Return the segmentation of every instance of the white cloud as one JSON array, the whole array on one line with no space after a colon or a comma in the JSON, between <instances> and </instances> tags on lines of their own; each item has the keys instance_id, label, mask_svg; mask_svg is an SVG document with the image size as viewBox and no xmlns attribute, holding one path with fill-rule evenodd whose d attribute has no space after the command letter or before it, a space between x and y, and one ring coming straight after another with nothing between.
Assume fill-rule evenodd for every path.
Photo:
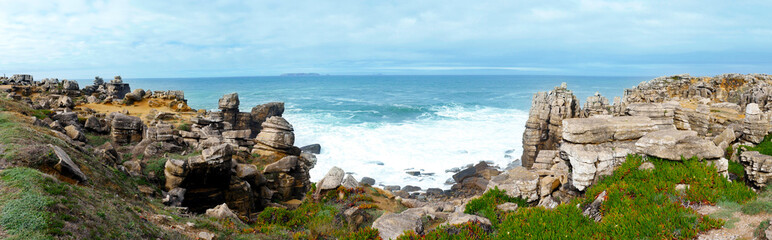
<instances>
[{"instance_id":1,"label":"white cloud","mask_svg":"<svg viewBox=\"0 0 772 240\"><path fill-rule=\"evenodd\" d=\"M677 1L673 2L585 0L542 3L533 1L432 1L410 2L380 1L217 1L192 4L188 1L136 1L114 0L76 1L0 1L0 71L23 72L57 72L85 77L92 75L176 76L191 72L201 75L234 74L238 75L271 74L311 68L333 73L360 72L374 69L411 70L399 66L436 71L501 70L506 68L487 68L478 66L520 66L508 70L550 72L572 69L576 72L593 72L593 68L578 68L582 63L602 61L606 64L631 64L626 56L666 56L670 54L709 52L713 54L730 54L734 51L772 52L770 18L766 13L770 3L757 2L755 6L734 4L721 1Z\"/></svg>"}]
</instances>

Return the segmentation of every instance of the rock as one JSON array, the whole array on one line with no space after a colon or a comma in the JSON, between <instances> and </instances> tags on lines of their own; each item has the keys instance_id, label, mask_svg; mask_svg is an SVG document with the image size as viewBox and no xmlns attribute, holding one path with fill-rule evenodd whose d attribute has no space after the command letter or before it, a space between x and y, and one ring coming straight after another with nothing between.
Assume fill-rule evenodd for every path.
<instances>
[{"instance_id":1,"label":"rock","mask_svg":"<svg viewBox=\"0 0 772 240\"><path fill-rule=\"evenodd\" d=\"M543 207L546 209L552 209L556 208L559 204L559 202L555 201L555 199L551 196L546 196L542 198L541 198L537 206L542 207Z\"/></svg>"},{"instance_id":2,"label":"rock","mask_svg":"<svg viewBox=\"0 0 772 240\"><path fill-rule=\"evenodd\" d=\"M404 213L386 213L374 221L371 227L379 230L379 236L383 239L395 239L401 235L406 231L413 231L420 234L423 230L421 219L421 215L417 214Z\"/></svg>"},{"instance_id":3,"label":"rock","mask_svg":"<svg viewBox=\"0 0 772 240\"><path fill-rule=\"evenodd\" d=\"M84 182L88 180L87 176L83 173L77 165L71 160L69 156L64 150L57 146L50 144L49 145L53 150L59 161L52 167L62 175L73 179L79 182Z\"/></svg>"},{"instance_id":4,"label":"rock","mask_svg":"<svg viewBox=\"0 0 772 240\"><path fill-rule=\"evenodd\" d=\"M387 185L389 186L384 186L384 190L392 191L393 192L398 191L402 188L400 186L396 185Z\"/></svg>"},{"instance_id":5,"label":"rock","mask_svg":"<svg viewBox=\"0 0 772 240\"><path fill-rule=\"evenodd\" d=\"M572 118L580 115L579 102L571 91L562 86L548 92L540 92L534 95L529 113L529 117L526 123L526 128L523 134L523 146L524 150L521 158L523 167L530 167L535 159L537 153L541 150L556 150L562 138L562 133L561 128L563 119Z\"/></svg>"},{"instance_id":6,"label":"rock","mask_svg":"<svg viewBox=\"0 0 772 240\"><path fill-rule=\"evenodd\" d=\"M120 157L118 153L115 149L111 142L108 141L99 147L98 146L95 150L95 154L94 154L97 158L102 160L105 162L111 164L109 165L118 164L120 161Z\"/></svg>"},{"instance_id":7,"label":"rock","mask_svg":"<svg viewBox=\"0 0 772 240\"><path fill-rule=\"evenodd\" d=\"M586 117L596 115L606 115L611 114L609 100L605 97L602 96L597 92L592 96L587 97L583 110L583 116Z\"/></svg>"},{"instance_id":8,"label":"rock","mask_svg":"<svg viewBox=\"0 0 772 240\"><path fill-rule=\"evenodd\" d=\"M765 231L765 235L767 239L772 240L772 219L770 220L769 221L769 225Z\"/></svg>"},{"instance_id":9,"label":"rock","mask_svg":"<svg viewBox=\"0 0 772 240\"><path fill-rule=\"evenodd\" d=\"M654 164L648 161L643 163L637 168L640 170L654 170L656 168Z\"/></svg>"},{"instance_id":10,"label":"rock","mask_svg":"<svg viewBox=\"0 0 772 240\"><path fill-rule=\"evenodd\" d=\"M60 108L65 108L72 109L75 105L71 98L67 96L60 96L58 100L56 106Z\"/></svg>"},{"instance_id":11,"label":"rock","mask_svg":"<svg viewBox=\"0 0 772 240\"><path fill-rule=\"evenodd\" d=\"M305 146L304 146L300 148L302 152L306 152L316 154L320 154L321 150L321 148L320 144L313 144Z\"/></svg>"},{"instance_id":12,"label":"rock","mask_svg":"<svg viewBox=\"0 0 772 240\"><path fill-rule=\"evenodd\" d=\"M721 145L723 143L730 144L736 140L736 135L734 129L731 127L727 127L727 128L714 138L713 141L717 146Z\"/></svg>"},{"instance_id":13,"label":"rock","mask_svg":"<svg viewBox=\"0 0 772 240\"><path fill-rule=\"evenodd\" d=\"M632 140L640 138L648 133L656 130L654 123L647 117L632 116L612 117L595 116L590 118L581 118L567 119L563 120L563 140L573 143L585 144L590 143L600 143L612 141L617 141Z\"/></svg>"},{"instance_id":14,"label":"rock","mask_svg":"<svg viewBox=\"0 0 772 240\"><path fill-rule=\"evenodd\" d=\"M681 192L685 191L690 188L690 185L688 184L676 184L675 189L676 191L680 191Z\"/></svg>"},{"instance_id":15,"label":"rock","mask_svg":"<svg viewBox=\"0 0 772 240\"><path fill-rule=\"evenodd\" d=\"M403 187L402 190L409 193L410 192L420 191L421 189L421 187L414 186L410 185L407 185Z\"/></svg>"},{"instance_id":16,"label":"rock","mask_svg":"<svg viewBox=\"0 0 772 240\"><path fill-rule=\"evenodd\" d=\"M758 104L754 103L750 103L746 105L745 114L748 115L757 115L762 113L760 109Z\"/></svg>"},{"instance_id":17,"label":"rock","mask_svg":"<svg viewBox=\"0 0 772 240\"><path fill-rule=\"evenodd\" d=\"M600 222L602 219L601 206L606 197L606 191L604 191L598 195L592 203L583 209L583 215L592 219L596 222Z\"/></svg>"},{"instance_id":18,"label":"rock","mask_svg":"<svg viewBox=\"0 0 772 240\"><path fill-rule=\"evenodd\" d=\"M635 145L633 141L619 141L615 142L606 142L599 144L581 144L563 143L560 148L560 155L562 159L569 162L571 167L570 175L571 183L577 190L582 191L603 176L611 175L614 169L625 161L627 155L635 153Z\"/></svg>"},{"instance_id":19,"label":"rock","mask_svg":"<svg viewBox=\"0 0 772 240\"><path fill-rule=\"evenodd\" d=\"M638 116L647 117L653 121L657 130L671 129L675 128L674 121L675 111L676 107L680 105L676 102L667 102L665 103L631 103L627 105L625 110L625 114L631 116Z\"/></svg>"},{"instance_id":20,"label":"rock","mask_svg":"<svg viewBox=\"0 0 772 240\"><path fill-rule=\"evenodd\" d=\"M471 167L460 171L452 176L455 181L457 182L461 182L467 178L470 177L474 176L476 173L476 169Z\"/></svg>"},{"instance_id":21,"label":"rock","mask_svg":"<svg viewBox=\"0 0 772 240\"><path fill-rule=\"evenodd\" d=\"M218 106L222 110L230 109L234 109L238 110L239 104L240 104L238 96L238 93L229 93L231 94L226 94L221 98L220 98Z\"/></svg>"},{"instance_id":22,"label":"rock","mask_svg":"<svg viewBox=\"0 0 772 240\"><path fill-rule=\"evenodd\" d=\"M532 169L550 169L552 166L556 157L558 156L559 151L555 150L541 150L538 154L535 161L532 166Z\"/></svg>"},{"instance_id":23,"label":"rock","mask_svg":"<svg viewBox=\"0 0 772 240\"><path fill-rule=\"evenodd\" d=\"M103 125L99 119L94 116L90 116L86 121L84 126L86 130L93 132L99 133L103 133L107 132L108 129Z\"/></svg>"},{"instance_id":24,"label":"rock","mask_svg":"<svg viewBox=\"0 0 772 240\"><path fill-rule=\"evenodd\" d=\"M231 146L227 144L222 144L217 146L205 149L202 152L202 156L204 161L209 162L216 162L221 163L226 161L230 161L231 157L232 157L233 151Z\"/></svg>"},{"instance_id":25,"label":"rock","mask_svg":"<svg viewBox=\"0 0 772 240\"><path fill-rule=\"evenodd\" d=\"M370 220L373 217L363 209L355 206L345 210L343 214L349 226L349 231L354 231L360 227L364 223Z\"/></svg>"},{"instance_id":26,"label":"rock","mask_svg":"<svg viewBox=\"0 0 772 240\"><path fill-rule=\"evenodd\" d=\"M480 216L462 213L458 212L454 212L449 216L449 220L446 223L450 225L454 225L463 224L469 222L478 222L481 224L485 225L490 226L491 224L490 220L486 218Z\"/></svg>"},{"instance_id":27,"label":"rock","mask_svg":"<svg viewBox=\"0 0 772 240\"><path fill-rule=\"evenodd\" d=\"M360 181L360 183L364 185L368 185L372 186L375 185L375 179L368 177L363 177Z\"/></svg>"},{"instance_id":28,"label":"rock","mask_svg":"<svg viewBox=\"0 0 772 240\"><path fill-rule=\"evenodd\" d=\"M343 170L337 167L332 167L328 172L323 179L319 181L318 186L317 186L319 190L327 190L334 189L340 186L343 180L345 173Z\"/></svg>"},{"instance_id":29,"label":"rock","mask_svg":"<svg viewBox=\"0 0 772 240\"><path fill-rule=\"evenodd\" d=\"M497 187L502 190L506 191L506 194L513 197L519 197L531 202L539 199L539 175L529 171L523 167L517 167L492 179L485 188L490 189Z\"/></svg>"},{"instance_id":30,"label":"rock","mask_svg":"<svg viewBox=\"0 0 772 240\"><path fill-rule=\"evenodd\" d=\"M263 173L289 172L294 168L298 167L298 157L294 156L288 156L283 158L276 162L267 165L263 171Z\"/></svg>"},{"instance_id":31,"label":"rock","mask_svg":"<svg viewBox=\"0 0 772 240\"><path fill-rule=\"evenodd\" d=\"M207 231L202 231L198 233L198 238L202 239L203 240L211 240L215 238L215 235L213 233L205 232Z\"/></svg>"},{"instance_id":32,"label":"rock","mask_svg":"<svg viewBox=\"0 0 772 240\"><path fill-rule=\"evenodd\" d=\"M293 146L295 138L292 126L282 117L275 116L267 119L262 125L262 129L255 139L256 145L255 153L259 154L261 157L269 159L279 159L287 155L299 155L301 150Z\"/></svg>"},{"instance_id":33,"label":"rock","mask_svg":"<svg viewBox=\"0 0 772 240\"><path fill-rule=\"evenodd\" d=\"M515 203L509 202L505 202L507 203L500 204L496 206L496 208L502 211L515 211L518 209L518 205Z\"/></svg>"},{"instance_id":34,"label":"rock","mask_svg":"<svg viewBox=\"0 0 772 240\"><path fill-rule=\"evenodd\" d=\"M680 161L682 157L688 158L695 156L701 159L715 159L723 156L723 150L717 147L713 142L697 136L697 132L693 131L667 130L662 130L650 133L638 140L635 144L637 152L650 156L671 160Z\"/></svg>"},{"instance_id":35,"label":"rock","mask_svg":"<svg viewBox=\"0 0 772 240\"><path fill-rule=\"evenodd\" d=\"M351 175L349 174L343 181L341 185L346 188L349 189L354 189L358 187L359 185L359 184L355 178Z\"/></svg>"},{"instance_id":36,"label":"rock","mask_svg":"<svg viewBox=\"0 0 772 240\"><path fill-rule=\"evenodd\" d=\"M64 127L65 132L69 138L70 137L73 140L83 142L87 141L87 140L84 134L76 127L72 125L71 125Z\"/></svg>"},{"instance_id":37,"label":"rock","mask_svg":"<svg viewBox=\"0 0 772 240\"><path fill-rule=\"evenodd\" d=\"M228 139L247 139L249 138L251 134L251 130L247 129L243 130L236 130L226 131L222 132L222 137Z\"/></svg>"},{"instance_id":38,"label":"rock","mask_svg":"<svg viewBox=\"0 0 772 240\"><path fill-rule=\"evenodd\" d=\"M444 191L442 189L438 188L430 188L426 190L426 195L436 197L442 196L444 195Z\"/></svg>"},{"instance_id":39,"label":"rock","mask_svg":"<svg viewBox=\"0 0 772 240\"><path fill-rule=\"evenodd\" d=\"M120 113L111 113L112 117L111 126L112 127L111 134L113 141L119 144L125 144L136 143L141 141L145 125L139 117L132 116L128 116Z\"/></svg>"},{"instance_id":40,"label":"rock","mask_svg":"<svg viewBox=\"0 0 772 240\"><path fill-rule=\"evenodd\" d=\"M142 176L142 169L141 162L137 160L127 160L121 164L129 175L133 177L137 177ZM167 182L169 181L167 178Z\"/></svg>"},{"instance_id":41,"label":"rock","mask_svg":"<svg viewBox=\"0 0 772 240\"><path fill-rule=\"evenodd\" d=\"M163 203L168 206L181 207L184 200L184 197L186 190L182 188L176 188L172 189L167 193L166 194L162 200Z\"/></svg>"},{"instance_id":42,"label":"rock","mask_svg":"<svg viewBox=\"0 0 772 240\"><path fill-rule=\"evenodd\" d=\"M560 187L561 183L558 178L557 178L550 176L545 176L539 180L539 193L541 198L542 198L550 194L559 187Z\"/></svg>"},{"instance_id":43,"label":"rock","mask_svg":"<svg viewBox=\"0 0 772 240\"><path fill-rule=\"evenodd\" d=\"M746 173L746 178L755 188L763 189L770 184L770 179L772 179L772 156L765 155L760 153L756 151L745 151L740 154L740 162L744 165L745 175Z\"/></svg>"}]
</instances>

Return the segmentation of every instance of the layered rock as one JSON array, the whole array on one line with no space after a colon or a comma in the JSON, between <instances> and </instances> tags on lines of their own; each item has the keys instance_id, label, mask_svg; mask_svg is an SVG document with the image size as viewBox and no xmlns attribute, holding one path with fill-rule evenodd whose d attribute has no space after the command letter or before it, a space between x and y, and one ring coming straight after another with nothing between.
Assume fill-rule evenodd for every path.
<instances>
[{"instance_id":1,"label":"layered rock","mask_svg":"<svg viewBox=\"0 0 772 240\"><path fill-rule=\"evenodd\" d=\"M108 117L111 123L111 135L112 139L115 143L122 144L127 144L140 142L142 139L145 126L141 119L138 117L125 115L120 113L111 113Z\"/></svg>"},{"instance_id":2,"label":"layered rock","mask_svg":"<svg viewBox=\"0 0 772 240\"><path fill-rule=\"evenodd\" d=\"M711 141L697 136L697 132L693 131L669 130L661 130L647 134L635 143L636 152L649 156L665 159L679 161L683 158L687 158L696 157L700 159L717 159L723 157L724 152Z\"/></svg>"},{"instance_id":3,"label":"layered rock","mask_svg":"<svg viewBox=\"0 0 772 240\"><path fill-rule=\"evenodd\" d=\"M267 187L277 192L273 195L273 199L279 201L287 201L293 199L302 199L305 197L305 193L310 189L310 183L309 166L300 158L296 156L287 156L277 161L268 165L263 169L263 174L267 180ZM324 187L320 185L320 189Z\"/></svg>"},{"instance_id":4,"label":"layered rock","mask_svg":"<svg viewBox=\"0 0 772 240\"><path fill-rule=\"evenodd\" d=\"M526 124L526 128L523 135L523 154L521 158L522 165L526 167L531 167L536 157L537 153L541 150L556 150L562 137L561 128L563 119L573 118L580 115L579 102L571 91L569 91L564 84L549 92L540 92L534 95L529 113L529 118Z\"/></svg>"},{"instance_id":5,"label":"layered rock","mask_svg":"<svg viewBox=\"0 0 772 240\"><path fill-rule=\"evenodd\" d=\"M560 155L562 159L569 162L571 167L571 173L570 177L572 186L581 192L595 182L601 176L612 174L615 167L624 162L627 155L635 152L635 141L650 132L656 130L655 122L647 117L629 116L616 117L602 116L596 116L591 118L579 119L567 119L563 121L563 143L560 147Z\"/></svg>"},{"instance_id":6,"label":"layered rock","mask_svg":"<svg viewBox=\"0 0 772 240\"><path fill-rule=\"evenodd\" d=\"M294 142L295 138L292 126L284 118L277 116L267 118L269 119L262 123L262 129L255 139L256 147L253 152L270 161L275 161L289 155L293 155L298 156L300 153L300 149L294 146Z\"/></svg>"},{"instance_id":7,"label":"layered rock","mask_svg":"<svg viewBox=\"0 0 772 240\"><path fill-rule=\"evenodd\" d=\"M739 158L741 163L746 166L744 169L748 180L753 186L760 189L764 189L768 184L772 183L772 156L762 154L756 151L746 151L741 153Z\"/></svg>"},{"instance_id":8,"label":"layered rock","mask_svg":"<svg viewBox=\"0 0 772 240\"><path fill-rule=\"evenodd\" d=\"M612 114L612 109L608 99L602 96L597 92L592 96L587 97L586 101L582 110L583 116L587 117L595 115L608 115Z\"/></svg>"}]
</instances>

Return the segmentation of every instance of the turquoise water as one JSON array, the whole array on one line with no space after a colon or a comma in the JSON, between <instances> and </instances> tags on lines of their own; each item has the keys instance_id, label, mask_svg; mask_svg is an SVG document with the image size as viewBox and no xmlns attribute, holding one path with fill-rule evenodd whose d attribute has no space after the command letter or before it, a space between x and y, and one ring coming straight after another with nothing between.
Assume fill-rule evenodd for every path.
<instances>
[{"instance_id":1,"label":"turquoise water","mask_svg":"<svg viewBox=\"0 0 772 240\"><path fill-rule=\"evenodd\" d=\"M285 118L294 125L297 146L318 143L322 145L322 153L318 155L318 164L311 172L312 180L318 180L333 166L338 166L360 178L364 176L374 177L379 184L449 188L444 183L452 175L444 170L484 160L503 166L520 157L522 134L533 94L538 91L548 91L565 81L583 105L585 99L597 91L610 99L621 95L624 88L629 88L652 77L589 77L567 76L330 76L280 77L263 77L123 79L133 87L154 90L183 90L190 106L197 109L216 109L218 100L224 93L239 92L241 111L250 111L253 106L270 101L282 101L286 103ZM435 175L417 177L404 174L408 168Z\"/></svg>"}]
</instances>

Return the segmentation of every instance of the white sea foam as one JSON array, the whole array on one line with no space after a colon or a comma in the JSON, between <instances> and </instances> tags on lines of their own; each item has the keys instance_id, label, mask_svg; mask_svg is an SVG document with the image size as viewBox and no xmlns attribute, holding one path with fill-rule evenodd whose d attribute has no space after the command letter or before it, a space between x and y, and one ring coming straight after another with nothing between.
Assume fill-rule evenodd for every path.
<instances>
[{"instance_id":1,"label":"white sea foam","mask_svg":"<svg viewBox=\"0 0 772 240\"><path fill-rule=\"evenodd\" d=\"M284 115L294 126L297 146L315 143L321 144L322 152L317 156L318 162L315 168L311 170L312 181L319 181L331 167L338 166L348 172L352 172L357 179L366 176L376 179L377 184L390 185L415 185L424 188L437 187L445 189L450 188L444 183L453 175L444 170L476 163L484 159L503 167L522 155L521 140L528 113L521 110L485 107L469 108L454 106L445 106L432 109L435 113L412 121L396 123L375 123L369 122L353 125L347 124L327 113L310 113L306 111L289 111ZM434 176L413 177L404 172L410 168L426 173L434 173ZM507 150L515 150L507 154Z\"/></svg>"}]
</instances>

